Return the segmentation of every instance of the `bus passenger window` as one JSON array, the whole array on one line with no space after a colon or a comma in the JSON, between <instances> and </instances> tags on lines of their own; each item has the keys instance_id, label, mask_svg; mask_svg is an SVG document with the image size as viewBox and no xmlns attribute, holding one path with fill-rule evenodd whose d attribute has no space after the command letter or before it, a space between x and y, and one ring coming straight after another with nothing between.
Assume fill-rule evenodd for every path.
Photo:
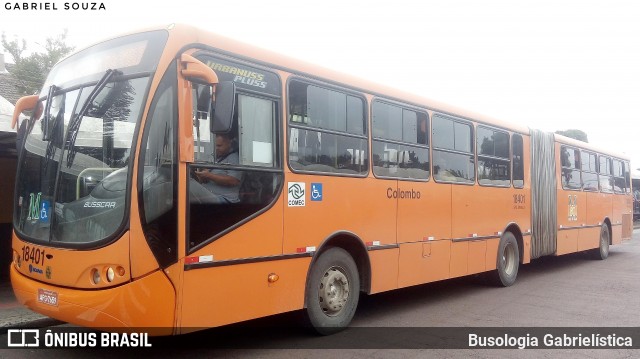
<instances>
[{"instance_id":1,"label":"bus passenger window","mask_svg":"<svg viewBox=\"0 0 640 359\"><path fill-rule=\"evenodd\" d=\"M624 174L623 163L619 160L614 159L613 162L614 189L614 193L625 193L626 183Z\"/></svg>"},{"instance_id":2,"label":"bus passenger window","mask_svg":"<svg viewBox=\"0 0 640 359\"><path fill-rule=\"evenodd\" d=\"M443 182L451 182L472 184L475 180L475 165L474 156L471 143L472 137L472 126L466 123L455 121L451 118L436 113L433 117L433 133L432 137L433 147L433 173L436 181Z\"/></svg>"},{"instance_id":3,"label":"bus passenger window","mask_svg":"<svg viewBox=\"0 0 640 359\"><path fill-rule=\"evenodd\" d=\"M628 161L624 161L623 163L624 167L624 175L626 183L625 192L628 194L632 193L631 192L631 185L630 168L630 164Z\"/></svg>"},{"instance_id":4,"label":"bus passenger window","mask_svg":"<svg viewBox=\"0 0 640 359\"><path fill-rule=\"evenodd\" d=\"M598 191L598 176L596 166L596 155L585 151L581 151L582 177L583 190L588 191Z\"/></svg>"},{"instance_id":5,"label":"bus passenger window","mask_svg":"<svg viewBox=\"0 0 640 359\"><path fill-rule=\"evenodd\" d=\"M379 177L407 178L425 180L429 179L429 149L427 145L427 123L428 115L422 112L418 112L378 101L374 101L373 106L373 129L373 139L372 150L374 174Z\"/></svg>"},{"instance_id":6,"label":"bus passenger window","mask_svg":"<svg viewBox=\"0 0 640 359\"><path fill-rule=\"evenodd\" d=\"M578 190L582 189L581 174L579 160L580 152L573 148L562 146L561 149L562 176L562 185L563 189Z\"/></svg>"},{"instance_id":7,"label":"bus passenger window","mask_svg":"<svg viewBox=\"0 0 640 359\"><path fill-rule=\"evenodd\" d=\"M512 153L513 178L513 187L520 188L524 187L524 175L523 152L523 141L522 136L518 134L514 134L512 137L512 148L513 154Z\"/></svg>"},{"instance_id":8,"label":"bus passenger window","mask_svg":"<svg viewBox=\"0 0 640 359\"><path fill-rule=\"evenodd\" d=\"M611 159L607 157L603 156L599 156L599 165L598 169L600 190L602 192L609 193L613 193L613 177L611 174Z\"/></svg>"},{"instance_id":9,"label":"bus passenger window","mask_svg":"<svg viewBox=\"0 0 640 359\"><path fill-rule=\"evenodd\" d=\"M367 142L363 99L340 91L320 87L297 81L290 81L288 94L289 98L289 164L293 170L356 175L361 176L366 174L368 170L368 147Z\"/></svg>"},{"instance_id":10,"label":"bus passenger window","mask_svg":"<svg viewBox=\"0 0 640 359\"><path fill-rule=\"evenodd\" d=\"M481 185L504 186L510 186L510 180L511 176L510 172L511 166L509 158L509 134L505 132L491 129L479 126L477 130L478 175L478 181Z\"/></svg>"}]
</instances>

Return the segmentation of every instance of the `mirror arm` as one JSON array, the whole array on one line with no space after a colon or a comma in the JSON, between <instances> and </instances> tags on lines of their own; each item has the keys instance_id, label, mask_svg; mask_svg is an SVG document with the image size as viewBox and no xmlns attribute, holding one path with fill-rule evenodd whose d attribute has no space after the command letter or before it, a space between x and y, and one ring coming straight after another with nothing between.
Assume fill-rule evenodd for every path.
<instances>
[{"instance_id":1,"label":"mirror arm","mask_svg":"<svg viewBox=\"0 0 640 359\"><path fill-rule=\"evenodd\" d=\"M182 54L180 59L182 64L181 71L182 76L190 81L197 82L203 82L209 85L214 85L218 83L218 78L215 72L209 67L203 63L192 56L187 54Z\"/></svg>"}]
</instances>

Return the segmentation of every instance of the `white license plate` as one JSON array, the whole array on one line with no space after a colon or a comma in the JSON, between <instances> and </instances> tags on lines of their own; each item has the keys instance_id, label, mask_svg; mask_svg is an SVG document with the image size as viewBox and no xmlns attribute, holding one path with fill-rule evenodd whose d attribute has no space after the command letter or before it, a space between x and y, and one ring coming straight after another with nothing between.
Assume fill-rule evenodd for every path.
<instances>
[{"instance_id":1,"label":"white license plate","mask_svg":"<svg viewBox=\"0 0 640 359\"><path fill-rule=\"evenodd\" d=\"M37 302L52 306L58 306L58 293L54 291L45 289L38 288Z\"/></svg>"}]
</instances>

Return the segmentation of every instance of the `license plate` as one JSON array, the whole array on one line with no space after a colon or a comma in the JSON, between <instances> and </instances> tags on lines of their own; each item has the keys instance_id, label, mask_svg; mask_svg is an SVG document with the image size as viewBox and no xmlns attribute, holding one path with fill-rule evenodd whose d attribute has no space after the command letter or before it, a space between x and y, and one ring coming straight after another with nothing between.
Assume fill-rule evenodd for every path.
<instances>
[{"instance_id":1,"label":"license plate","mask_svg":"<svg viewBox=\"0 0 640 359\"><path fill-rule=\"evenodd\" d=\"M58 293L54 291L45 289L38 288L37 302L52 306L58 306Z\"/></svg>"}]
</instances>

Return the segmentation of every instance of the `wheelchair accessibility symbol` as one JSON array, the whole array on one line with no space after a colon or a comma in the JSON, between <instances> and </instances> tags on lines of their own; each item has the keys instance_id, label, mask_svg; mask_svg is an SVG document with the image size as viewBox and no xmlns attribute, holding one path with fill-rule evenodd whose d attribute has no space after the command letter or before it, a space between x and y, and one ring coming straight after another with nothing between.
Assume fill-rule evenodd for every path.
<instances>
[{"instance_id":1,"label":"wheelchair accessibility symbol","mask_svg":"<svg viewBox=\"0 0 640 359\"><path fill-rule=\"evenodd\" d=\"M41 206L39 215L41 224L42 223L49 223L50 206L50 202L46 200L45 200L41 202Z\"/></svg>"},{"instance_id":2,"label":"wheelchair accessibility symbol","mask_svg":"<svg viewBox=\"0 0 640 359\"><path fill-rule=\"evenodd\" d=\"M322 201L323 197L323 192L322 183L311 183L311 191L310 198L311 196L311 201Z\"/></svg>"}]
</instances>

